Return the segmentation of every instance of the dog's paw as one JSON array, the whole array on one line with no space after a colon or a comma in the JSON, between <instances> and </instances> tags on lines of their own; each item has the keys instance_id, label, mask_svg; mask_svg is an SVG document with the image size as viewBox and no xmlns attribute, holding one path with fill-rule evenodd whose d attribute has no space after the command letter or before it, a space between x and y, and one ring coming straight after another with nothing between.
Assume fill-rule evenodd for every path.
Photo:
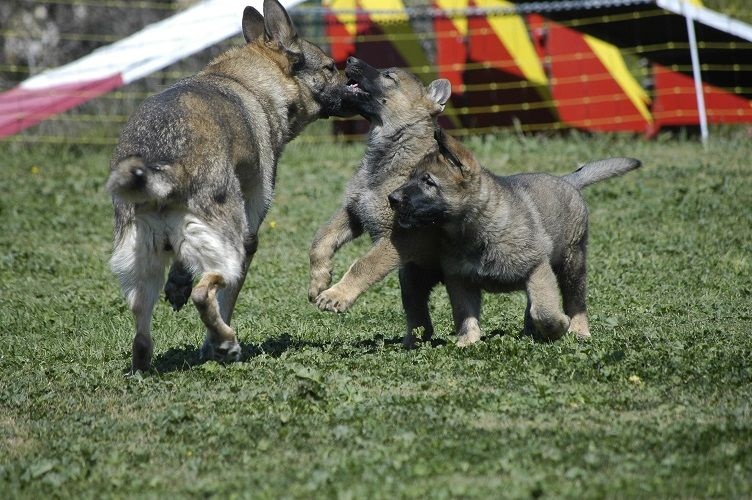
<instances>
[{"instance_id":1,"label":"dog's paw","mask_svg":"<svg viewBox=\"0 0 752 500\"><path fill-rule=\"evenodd\" d=\"M417 327L407 332L402 341L403 348L408 350L417 348L420 343L430 343L433 336L433 327L427 330L425 327L421 326L422 327Z\"/></svg>"},{"instance_id":2,"label":"dog's paw","mask_svg":"<svg viewBox=\"0 0 752 500\"><path fill-rule=\"evenodd\" d=\"M343 293L336 285L320 293L316 298L316 304L319 309L334 312L345 312L355 301L345 293Z\"/></svg>"},{"instance_id":3,"label":"dog's paw","mask_svg":"<svg viewBox=\"0 0 752 500\"><path fill-rule=\"evenodd\" d=\"M326 290L330 283L330 279L318 279L312 278L309 284L308 293L308 298L311 303L315 302L321 293Z\"/></svg>"},{"instance_id":4,"label":"dog's paw","mask_svg":"<svg viewBox=\"0 0 752 500\"><path fill-rule=\"evenodd\" d=\"M478 330L473 330L466 332L459 335L456 342L457 347L467 347L479 341L481 337L481 332Z\"/></svg>"},{"instance_id":5,"label":"dog's paw","mask_svg":"<svg viewBox=\"0 0 752 500\"><path fill-rule=\"evenodd\" d=\"M571 319L569 327L569 331L573 332L578 340L587 340L591 338L587 316L583 313L579 314L575 314Z\"/></svg>"},{"instance_id":6,"label":"dog's paw","mask_svg":"<svg viewBox=\"0 0 752 500\"><path fill-rule=\"evenodd\" d=\"M541 318L537 319L533 319L534 330L533 331L533 336L536 340L544 342L549 342L557 340L564 336L569 329L570 321L569 317L563 314L553 317Z\"/></svg>"},{"instance_id":7,"label":"dog's paw","mask_svg":"<svg viewBox=\"0 0 752 500\"><path fill-rule=\"evenodd\" d=\"M174 311L180 310L187 302L191 296L193 285L193 279L192 275L183 269L182 266L176 265L170 272L164 287L165 298L171 305Z\"/></svg>"},{"instance_id":8,"label":"dog's paw","mask_svg":"<svg viewBox=\"0 0 752 500\"><path fill-rule=\"evenodd\" d=\"M205 339L200 351L201 360L213 360L221 363L230 362L236 362L240 360L242 350L240 344L235 341L224 341L218 344L210 341L209 339Z\"/></svg>"},{"instance_id":9,"label":"dog's paw","mask_svg":"<svg viewBox=\"0 0 752 500\"><path fill-rule=\"evenodd\" d=\"M581 341L585 341L591 339L591 335L589 331L585 332L578 331L574 331L577 340Z\"/></svg>"}]
</instances>

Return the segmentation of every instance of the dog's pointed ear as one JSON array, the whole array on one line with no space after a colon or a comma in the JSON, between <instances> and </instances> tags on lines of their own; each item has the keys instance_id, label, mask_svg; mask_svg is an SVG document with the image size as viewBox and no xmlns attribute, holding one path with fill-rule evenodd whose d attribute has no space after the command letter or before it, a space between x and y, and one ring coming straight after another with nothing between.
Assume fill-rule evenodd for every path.
<instances>
[{"instance_id":1,"label":"dog's pointed ear","mask_svg":"<svg viewBox=\"0 0 752 500\"><path fill-rule=\"evenodd\" d=\"M282 5L276 0L265 0L263 5L264 17L264 35L266 43L275 43L279 48L285 52L294 64L302 57L302 52L299 41L297 32L288 14Z\"/></svg>"},{"instance_id":2,"label":"dog's pointed ear","mask_svg":"<svg viewBox=\"0 0 752 500\"><path fill-rule=\"evenodd\" d=\"M438 145L439 152L451 166L457 169L463 177L467 178L471 177L481 169L480 165L472 154L466 149L454 138L446 134L441 128L437 128L434 133L434 137Z\"/></svg>"},{"instance_id":3,"label":"dog's pointed ear","mask_svg":"<svg viewBox=\"0 0 752 500\"><path fill-rule=\"evenodd\" d=\"M428 87L427 90L428 97L438 105L438 112L443 111L446 103L449 99L451 95L451 83L446 79L438 79L431 82Z\"/></svg>"},{"instance_id":4,"label":"dog's pointed ear","mask_svg":"<svg viewBox=\"0 0 752 500\"><path fill-rule=\"evenodd\" d=\"M447 138L445 133L442 128L437 128L434 132L434 137L438 145L439 153L454 167L464 174L465 169L461 161L447 145Z\"/></svg>"},{"instance_id":5,"label":"dog's pointed ear","mask_svg":"<svg viewBox=\"0 0 752 500\"><path fill-rule=\"evenodd\" d=\"M264 32L264 17L254 7L248 6L244 9L242 21L242 31L247 44L259 38Z\"/></svg>"}]
</instances>

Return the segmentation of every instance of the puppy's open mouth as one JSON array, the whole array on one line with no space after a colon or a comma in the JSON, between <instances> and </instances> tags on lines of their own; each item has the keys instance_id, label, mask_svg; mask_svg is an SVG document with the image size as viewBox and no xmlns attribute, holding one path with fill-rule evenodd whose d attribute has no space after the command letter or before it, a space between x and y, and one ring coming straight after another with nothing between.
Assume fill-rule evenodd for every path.
<instances>
[{"instance_id":1,"label":"puppy's open mouth","mask_svg":"<svg viewBox=\"0 0 752 500\"><path fill-rule=\"evenodd\" d=\"M364 95L368 95L368 92L363 89L357 81L353 79L349 79L346 84L346 88L351 92L355 94Z\"/></svg>"}]
</instances>

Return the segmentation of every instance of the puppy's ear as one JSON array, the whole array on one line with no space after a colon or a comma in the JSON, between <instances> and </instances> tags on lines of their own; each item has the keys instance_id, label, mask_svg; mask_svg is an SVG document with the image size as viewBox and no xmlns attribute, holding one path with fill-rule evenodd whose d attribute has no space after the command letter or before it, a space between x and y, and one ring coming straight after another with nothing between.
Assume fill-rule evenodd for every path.
<instances>
[{"instance_id":1,"label":"puppy's ear","mask_svg":"<svg viewBox=\"0 0 752 500\"><path fill-rule=\"evenodd\" d=\"M259 38L264 32L264 18L254 7L248 6L244 9L242 21L242 31L247 44Z\"/></svg>"},{"instance_id":2,"label":"puppy's ear","mask_svg":"<svg viewBox=\"0 0 752 500\"><path fill-rule=\"evenodd\" d=\"M264 17L264 37L266 42L275 44L288 55L293 64L299 61L303 56L298 37L297 32L288 14L282 5L276 0L265 0L263 5Z\"/></svg>"},{"instance_id":3,"label":"puppy's ear","mask_svg":"<svg viewBox=\"0 0 752 500\"><path fill-rule=\"evenodd\" d=\"M439 112L443 111L446 103L451 95L451 83L446 79L439 79L431 82L427 89L427 94L430 99L437 104L438 113Z\"/></svg>"},{"instance_id":4,"label":"puppy's ear","mask_svg":"<svg viewBox=\"0 0 752 500\"><path fill-rule=\"evenodd\" d=\"M439 148L439 152L447 161L451 165L459 171L463 177L468 177L480 170L480 166L474 156L467 150L455 139L444 132L440 127L435 130L434 136Z\"/></svg>"},{"instance_id":5,"label":"puppy's ear","mask_svg":"<svg viewBox=\"0 0 752 500\"><path fill-rule=\"evenodd\" d=\"M447 161L454 167L463 172L464 167L461 161L447 145L446 133L441 128L437 128L434 133L434 137L438 145L439 153L446 158Z\"/></svg>"}]
</instances>

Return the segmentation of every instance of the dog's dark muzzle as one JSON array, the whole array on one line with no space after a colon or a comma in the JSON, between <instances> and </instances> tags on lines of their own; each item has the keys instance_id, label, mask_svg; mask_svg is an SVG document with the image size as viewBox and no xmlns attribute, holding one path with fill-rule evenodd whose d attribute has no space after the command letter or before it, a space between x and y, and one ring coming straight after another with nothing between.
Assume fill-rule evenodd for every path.
<instances>
[{"instance_id":1,"label":"dog's dark muzzle","mask_svg":"<svg viewBox=\"0 0 752 500\"><path fill-rule=\"evenodd\" d=\"M403 194L398 191L394 191L388 195L389 204L392 210L397 210L403 200Z\"/></svg>"},{"instance_id":2,"label":"dog's dark muzzle","mask_svg":"<svg viewBox=\"0 0 752 500\"><path fill-rule=\"evenodd\" d=\"M408 229L416 226L418 222L411 217L412 210L407 199L401 189L397 189L388 195L388 200L390 207L395 213L395 221L402 229Z\"/></svg>"},{"instance_id":3,"label":"dog's dark muzzle","mask_svg":"<svg viewBox=\"0 0 752 500\"><path fill-rule=\"evenodd\" d=\"M347 58L345 73L347 80L346 86L349 91L355 95L366 97L373 92L372 83L379 77L379 71L361 60L351 56Z\"/></svg>"}]
</instances>

